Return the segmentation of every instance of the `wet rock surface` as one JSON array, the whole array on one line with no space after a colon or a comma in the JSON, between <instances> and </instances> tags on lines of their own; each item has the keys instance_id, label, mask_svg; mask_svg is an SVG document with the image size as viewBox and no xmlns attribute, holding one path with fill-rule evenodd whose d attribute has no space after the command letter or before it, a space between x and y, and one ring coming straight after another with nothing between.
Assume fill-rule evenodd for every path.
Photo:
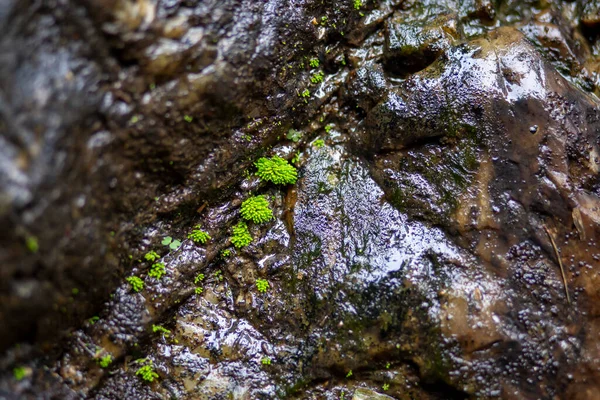
<instances>
[{"instance_id":1,"label":"wet rock surface","mask_svg":"<svg viewBox=\"0 0 600 400\"><path fill-rule=\"evenodd\" d=\"M0 257L4 266L0 272L0 398L188 399L267 398L353 399L544 398L595 399L600 379L598 307L600 196L597 3L593 2L384 1L380 2L255 2L124 1L48 2L10 1L0 7L0 189ZM244 199L264 194L275 218L263 224L249 223L250 246L239 248L230 240ZM256 178L254 163L260 156L281 155L299 168L296 184L275 186ZM187 238L197 225L211 236L204 244ZM144 284L139 291L126 279L135 276Z\"/></svg>"}]
</instances>

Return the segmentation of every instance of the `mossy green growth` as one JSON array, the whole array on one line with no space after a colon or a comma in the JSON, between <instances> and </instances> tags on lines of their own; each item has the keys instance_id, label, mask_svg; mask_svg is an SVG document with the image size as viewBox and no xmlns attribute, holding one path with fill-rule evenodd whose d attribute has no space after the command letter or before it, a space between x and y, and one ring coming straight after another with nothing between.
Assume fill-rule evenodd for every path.
<instances>
[{"instance_id":1,"label":"mossy green growth","mask_svg":"<svg viewBox=\"0 0 600 400\"><path fill-rule=\"evenodd\" d=\"M319 60L316 58L312 58L311 60L310 58L309 65L313 68L315 68L319 66Z\"/></svg>"},{"instance_id":2,"label":"mossy green growth","mask_svg":"<svg viewBox=\"0 0 600 400\"><path fill-rule=\"evenodd\" d=\"M150 383L160 376L155 372L153 364L151 360L146 358L144 359L136 360L136 363L141 363L145 364L136 371L136 375L141 377L145 381Z\"/></svg>"},{"instance_id":3,"label":"mossy green growth","mask_svg":"<svg viewBox=\"0 0 600 400\"><path fill-rule=\"evenodd\" d=\"M102 368L107 368L112 362L113 361L112 356L111 354L107 354L102 357L98 359L97 360L98 365Z\"/></svg>"},{"instance_id":4,"label":"mossy green growth","mask_svg":"<svg viewBox=\"0 0 600 400\"><path fill-rule=\"evenodd\" d=\"M203 273L199 273L194 279L194 284L198 284L199 283L203 280L204 280L205 276Z\"/></svg>"},{"instance_id":5,"label":"mossy green growth","mask_svg":"<svg viewBox=\"0 0 600 400\"><path fill-rule=\"evenodd\" d=\"M25 378L26 374L26 370L25 367L21 366L20 366L13 368L13 375L15 379L15 380L19 381Z\"/></svg>"},{"instance_id":6,"label":"mossy green growth","mask_svg":"<svg viewBox=\"0 0 600 400\"><path fill-rule=\"evenodd\" d=\"M38 249L39 251L39 246L38 239L34 236L30 236L26 238L26 246L28 250L32 253L37 253Z\"/></svg>"},{"instance_id":7,"label":"mossy green growth","mask_svg":"<svg viewBox=\"0 0 600 400\"><path fill-rule=\"evenodd\" d=\"M139 277L135 276L131 276L131 277L126 278L126 280L130 285L132 290L137 293L144 289L144 283Z\"/></svg>"},{"instance_id":8,"label":"mossy green growth","mask_svg":"<svg viewBox=\"0 0 600 400\"><path fill-rule=\"evenodd\" d=\"M256 279L256 284L257 290L261 293L265 293L269 288L269 284L267 280L263 279Z\"/></svg>"},{"instance_id":9,"label":"mossy green growth","mask_svg":"<svg viewBox=\"0 0 600 400\"><path fill-rule=\"evenodd\" d=\"M237 248L241 248L249 245L252 241L252 236L250 235L246 222L241 221L232 228L233 232L233 236L231 237L231 241L233 245Z\"/></svg>"},{"instance_id":10,"label":"mossy green growth","mask_svg":"<svg viewBox=\"0 0 600 400\"><path fill-rule=\"evenodd\" d=\"M226 258L230 256L231 254L231 250L229 249L224 249L226 250L222 250L221 253L220 252L222 258Z\"/></svg>"},{"instance_id":11,"label":"mossy green growth","mask_svg":"<svg viewBox=\"0 0 600 400\"><path fill-rule=\"evenodd\" d=\"M200 226L196 226L194 230L189 234L188 233L188 238L193 240L196 244L197 243L205 244L211 237L208 233L200 229Z\"/></svg>"},{"instance_id":12,"label":"mossy green growth","mask_svg":"<svg viewBox=\"0 0 600 400\"><path fill-rule=\"evenodd\" d=\"M170 330L165 328L162 326L153 324L152 327L152 331L155 333L160 333L164 336L166 337L170 336L171 332Z\"/></svg>"},{"instance_id":13,"label":"mossy green growth","mask_svg":"<svg viewBox=\"0 0 600 400\"><path fill-rule=\"evenodd\" d=\"M164 263L154 263L151 267L150 271L148 272L148 276L156 278L158 280L160 280L166 273L165 267Z\"/></svg>"},{"instance_id":14,"label":"mossy green growth","mask_svg":"<svg viewBox=\"0 0 600 400\"><path fill-rule=\"evenodd\" d=\"M312 75L310 79L313 84L315 84L323 82L324 78L324 74L323 71L318 71Z\"/></svg>"},{"instance_id":15,"label":"mossy green growth","mask_svg":"<svg viewBox=\"0 0 600 400\"><path fill-rule=\"evenodd\" d=\"M269 159L264 157L260 158L255 164L257 168L256 175L260 177L261 180L283 185L296 183L297 177L297 171L295 167L288 163L288 161L278 156L274 156Z\"/></svg>"},{"instance_id":16,"label":"mossy green growth","mask_svg":"<svg viewBox=\"0 0 600 400\"><path fill-rule=\"evenodd\" d=\"M240 212L242 217L246 220L248 220L258 224L265 223L273 218L272 210L270 209L269 204L265 197L261 195L247 198L242 204Z\"/></svg>"},{"instance_id":17,"label":"mossy green growth","mask_svg":"<svg viewBox=\"0 0 600 400\"><path fill-rule=\"evenodd\" d=\"M320 148L322 148L323 147L325 142L321 139L318 139L314 141L314 143L315 147Z\"/></svg>"},{"instance_id":18,"label":"mossy green growth","mask_svg":"<svg viewBox=\"0 0 600 400\"><path fill-rule=\"evenodd\" d=\"M144 255L144 259L148 261L153 262L161 257L160 256L160 255L154 251L152 250L151 250Z\"/></svg>"},{"instance_id":19,"label":"mossy green growth","mask_svg":"<svg viewBox=\"0 0 600 400\"><path fill-rule=\"evenodd\" d=\"M261 359L261 364L266 365L271 365L271 358L266 356Z\"/></svg>"}]
</instances>

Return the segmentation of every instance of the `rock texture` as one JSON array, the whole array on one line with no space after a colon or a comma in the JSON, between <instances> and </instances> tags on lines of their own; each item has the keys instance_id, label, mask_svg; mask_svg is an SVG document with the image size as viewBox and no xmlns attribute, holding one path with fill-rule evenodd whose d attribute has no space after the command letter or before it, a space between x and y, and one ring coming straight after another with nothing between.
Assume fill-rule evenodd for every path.
<instances>
[{"instance_id":1,"label":"rock texture","mask_svg":"<svg viewBox=\"0 0 600 400\"><path fill-rule=\"evenodd\" d=\"M393 398L403 399L540 398L596 399L600 377L598 309L600 190L597 10L596 2L384 1L329 2L301 1L11 1L0 6L0 204L0 344L0 398L122 399ZM275 216L268 224L248 224L253 243L238 249L230 240L244 198L265 194ZM258 180L254 163L259 157L274 155L290 160L299 169L297 184L276 186ZM212 237L204 244L186 237L197 225ZM145 364L157 374L146 382L138 372ZM141 278L145 287L136 292L125 278ZM166 267L163 278L151 273L158 261ZM160 260L144 258L152 250Z\"/></svg>"}]
</instances>

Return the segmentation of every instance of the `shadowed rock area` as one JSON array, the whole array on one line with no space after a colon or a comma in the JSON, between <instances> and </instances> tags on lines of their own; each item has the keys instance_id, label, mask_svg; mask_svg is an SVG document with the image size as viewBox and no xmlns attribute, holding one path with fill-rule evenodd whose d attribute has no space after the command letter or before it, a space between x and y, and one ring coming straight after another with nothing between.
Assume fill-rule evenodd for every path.
<instances>
[{"instance_id":1,"label":"shadowed rock area","mask_svg":"<svg viewBox=\"0 0 600 400\"><path fill-rule=\"evenodd\" d=\"M0 399L600 399L599 281L600 265L600 103L599 96L600 5L593 1L289 1L9 0L0 6L0 268ZM258 178L256 160L276 155L289 161L298 171L298 179L280 186ZM247 221L250 244L238 245L242 203L257 194L264 196L274 216L265 222Z\"/></svg>"}]
</instances>

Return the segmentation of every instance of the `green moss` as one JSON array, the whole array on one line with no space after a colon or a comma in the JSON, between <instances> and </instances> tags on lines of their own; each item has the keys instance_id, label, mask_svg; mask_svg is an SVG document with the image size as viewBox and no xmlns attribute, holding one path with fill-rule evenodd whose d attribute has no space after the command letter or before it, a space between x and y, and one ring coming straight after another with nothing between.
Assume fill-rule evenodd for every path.
<instances>
[{"instance_id":1,"label":"green moss","mask_svg":"<svg viewBox=\"0 0 600 400\"><path fill-rule=\"evenodd\" d=\"M160 333L164 336L166 337L170 336L171 332L170 330L165 328L162 326L153 324L152 327L152 331L155 333Z\"/></svg>"},{"instance_id":2,"label":"green moss","mask_svg":"<svg viewBox=\"0 0 600 400\"><path fill-rule=\"evenodd\" d=\"M271 365L271 358L269 357L263 357L261 360L261 364L266 365Z\"/></svg>"},{"instance_id":3,"label":"green moss","mask_svg":"<svg viewBox=\"0 0 600 400\"><path fill-rule=\"evenodd\" d=\"M27 248L30 252L35 254L39 250L39 246L37 238L34 236L30 236L26 238L26 246Z\"/></svg>"},{"instance_id":4,"label":"green moss","mask_svg":"<svg viewBox=\"0 0 600 400\"><path fill-rule=\"evenodd\" d=\"M230 256L231 255L231 251L230 249L226 249L221 251L221 256L222 258L226 258Z\"/></svg>"},{"instance_id":5,"label":"green moss","mask_svg":"<svg viewBox=\"0 0 600 400\"><path fill-rule=\"evenodd\" d=\"M151 267L150 271L148 272L148 276L156 278L158 280L160 280L166 273L165 267L164 263L154 263Z\"/></svg>"},{"instance_id":6,"label":"green moss","mask_svg":"<svg viewBox=\"0 0 600 400\"><path fill-rule=\"evenodd\" d=\"M278 156L275 156L269 159L262 156L255 164L257 168L256 175L260 177L261 180L283 185L296 183L297 177L297 171L295 167L288 163L288 161Z\"/></svg>"},{"instance_id":7,"label":"green moss","mask_svg":"<svg viewBox=\"0 0 600 400\"><path fill-rule=\"evenodd\" d=\"M319 66L319 60L316 58L312 58L311 60L310 58L309 65L313 68L315 68Z\"/></svg>"},{"instance_id":8,"label":"green moss","mask_svg":"<svg viewBox=\"0 0 600 400\"><path fill-rule=\"evenodd\" d=\"M206 232L200 229L200 226L196 226L196 227L189 235L188 233L188 238L193 240L195 243L199 243L204 244L210 239L211 239L210 235Z\"/></svg>"},{"instance_id":9,"label":"green moss","mask_svg":"<svg viewBox=\"0 0 600 400\"><path fill-rule=\"evenodd\" d=\"M310 91L307 89L304 90L304 91L300 93L300 96L304 98L306 98L310 97Z\"/></svg>"},{"instance_id":10,"label":"green moss","mask_svg":"<svg viewBox=\"0 0 600 400\"><path fill-rule=\"evenodd\" d=\"M242 217L246 220L248 220L258 224L265 223L273 218L272 210L270 209L269 204L265 197L261 195L246 199L242 204L240 212Z\"/></svg>"},{"instance_id":11,"label":"green moss","mask_svg":"<svg viewBox=\"0 0 600 400\"><path fill-rule=\"evenodd\" d=\"M201 273L197 274L194 280L194 284L197 284L201 282L205 277L205 275Z\"/></svg>"},{"instance_id":12,"label":"green moss","mask_svg":"<svg viewBox=\"0 0 600 400\"><path fill-rule=\"evenodd\" d=\"M310 79L313 84L315 84L323 82L324 78L324 74L323 71L318 71L312 75Z\"/></svg>"},{"instance_id":13,"label":"green moss","mask_svg":"<svg viewBox=\"0 0 600 400\"><path fill-rule=\"evenodd\" d=\"M203 288L201 287L196 287L194 291L195 293L195 294L199 295L203 293Z\"/></svg>"},{"instance_id":14,"label":"green moss","mask_svg":"<svg viewBox=\"0 0 600 400\"><path fill-rule=\"evenodd\" d=\"M256 279L256 284L257 290L261 293L265 293L269 288L269 284L267 280L263 279Z\"/></svg>"},{"instance_id":15,"label":"green moss","mask_svg":"<svg viewBox=\"0 0 600 400\"><path fill-rule=\"evenodd\" d=\"M363 4L362 0L355 0L353 1L354 9L359 10L360 10L360 9L363 5Z\"/></svg>"},{"instance_id":16,"label":"green moss","mask_svg":"<svg viewBox=\"0 0 600 400\"><path fill-rule=\"evenodd\" d=\"M160 254L159 256L155 251L151 250L144 255L144 259L148 261L152 262L160 258Z\"/></svg>"},{"instance_id":17,"label":"green moss","mask_svg":"<svg viewBox=\"0 0 600 400\"><path fill-rule=\"evenodd\" d=\"M315 147L320 148L322 148L324 145L324 140L320 139L316 139L314 143Z\"/></svg>"},{"instance_id":18,"label":"green moss","mask_svg":"<svg viewBox=\"0 0 600 400\"><path fill-rule=\"evenodd\" d=\"M252 242L252 236L250 235L246 222L240 221L237 225L233 227L233 235L231 239L232 244L237 248L241 248L247 246Z\"/></svg>"},{"instance_id":19,"label":"green moss","mask_svg":"<svg viewBox=\"0 0 600 400\"><path fill-rule=\"evenodd\" d=\"M136 375L141 377L145 381L150 383L160 376L155 372L153 364L151 360L150 361L148 358L136 360L136 363L146 364L142 366L136 371Z\"/></svg>"},{"instance_id":20,"label":"green moss","mask_svg":"<svg viewBox=\"0 0 600 400\"><path fill-rule=\"evenodd\" d=\"M26 368L22 366L18 366L13 369L13 375L15 379L15 380L19 381L25 378L26 374Z\"/></svg>"},{"instance_id":21,"label":"green moss","mask_svg":"<svg viewBox=\"0 0 600 400\"><path fill-rule=\"evenodd\" d=\"M132 290L137 293L144 289L144 283L139 277L135 276L131 276L131 277L126 278L126 280L130 285Z\"/></svg>"},{"instance_id":22,"label":"green moss","mask_svg":"<svg viewBox=\"0 0 600 400\"><path fill-rule=\"evenodd\" d=\"M112 356L111 354L107 354L102 357L98 359L97 360L98 365L102 368L107 368L112 362L113 361Z\"/></svg>"}]
</instances>

